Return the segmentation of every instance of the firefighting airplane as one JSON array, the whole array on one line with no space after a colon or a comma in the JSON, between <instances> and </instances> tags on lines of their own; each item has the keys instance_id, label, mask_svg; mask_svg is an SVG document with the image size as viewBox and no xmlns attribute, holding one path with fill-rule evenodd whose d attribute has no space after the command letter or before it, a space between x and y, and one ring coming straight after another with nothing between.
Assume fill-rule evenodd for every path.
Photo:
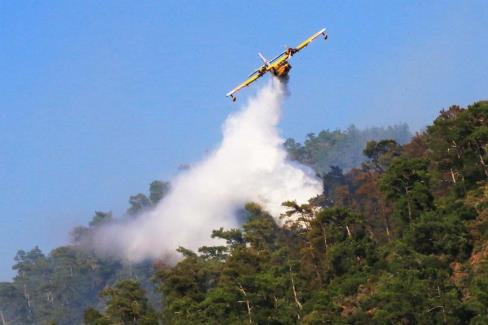
<instances>
[{"instance_id":1,"label":"firefighting airplane","mask_svg":"<svg viewBox=\"0 0 488 325\"><path fill-rule=\"evenodd\" d=\"M325 28L324 28L313 35L294 48L287 48L286 50L270 61L269 61L260 53L258 53L264 64L253 72L245 81L240 84L235 88L225 95L233 100L231 101L236 101L236 97L235 94L243 88L249 85L265 74L265 73L270 72L277 77L281 78L286 77L291 67L291 66L287 60L297 53L309 44L315 39L321 35L325 38L326 40L328 36Z\"/></svg>"}]
</instances>

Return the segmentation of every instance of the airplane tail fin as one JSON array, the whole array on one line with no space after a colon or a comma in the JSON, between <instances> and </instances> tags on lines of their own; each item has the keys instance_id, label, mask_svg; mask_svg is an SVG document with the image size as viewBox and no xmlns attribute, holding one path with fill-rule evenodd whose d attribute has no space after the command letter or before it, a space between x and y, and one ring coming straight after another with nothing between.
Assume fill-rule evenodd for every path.
<instances>
[{"instance_id":1,"label":"airplane tail fin","mask_svg":"<svg viewBox=\"0 0 488 325\"><path fill-rule=\"evenodd\" d=\"M258 53L259 56L266 66L269 65L269 61L261 54L263 53Z\"/></svg>"}]
</instances>

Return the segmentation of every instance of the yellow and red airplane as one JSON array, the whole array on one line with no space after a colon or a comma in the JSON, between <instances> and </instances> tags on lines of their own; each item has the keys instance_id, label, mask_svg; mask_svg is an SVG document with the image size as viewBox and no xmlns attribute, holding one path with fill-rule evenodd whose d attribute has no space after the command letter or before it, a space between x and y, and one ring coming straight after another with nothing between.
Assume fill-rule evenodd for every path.
<instances>
[{"instance_id":1,"label":"yellow and red airplane","mask_svg":"<svg viewBox=\"0 0 488 325\"><path fill-rule=\"evenodd\" d=\"M324 28L305 40L296 47L294 48L288 48L283 52L273 59L269 61L260 53L258 53L264 64L253 72L248 78L248 79L243 82L226 94L226 96L231 98L234 102L236 99L235 94L243 88L249 85L265 74L265 73L270 72L274 75L280 78L286 77L291 67L288 61L288 59L301 50L309 44L315 39L321 35L325 38L326 40L328 36L325 28Z\"/></svg>"}]
</instances>

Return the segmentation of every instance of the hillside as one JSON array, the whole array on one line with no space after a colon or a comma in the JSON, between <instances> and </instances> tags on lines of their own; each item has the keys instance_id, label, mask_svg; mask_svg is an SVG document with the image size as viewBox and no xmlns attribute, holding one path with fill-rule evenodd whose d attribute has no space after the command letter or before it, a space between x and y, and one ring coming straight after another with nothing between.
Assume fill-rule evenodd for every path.
<instances>
[{"instance_id":1,"label":"hillside","mask_svg":"<svg viewBox=\"0 0 488 325\"><path fill-rule=\"evenodd\" d=\"M159 266L156 276L164 302L163 319L172 324L228 323L319 324L329 323L338 324L392 323L399 324L469 323L480 324L488 322L488 266L486 257L488 253L488 102L479 102L465 109L454 106L442 112L423 134L418 134L409 144L401 145L391 140L369 142L364 151L368 159L362 166L344 173L337 167L324 176L325 193L308 204L299 206L293 202L287 202L288 212L283 217L284 227L277 226L269 215L258 206L251 204L247 205L248 221L239 229L217 230L212 235L226 240L227 245L220 247L202 247L198 253L180 249L186 258L174 267Z\"/></svg>"},{"instance_id":2,"label":"hillside","mask_svg":"<svg viewBox=\"0 0 488 325\"><path fill-rule=\"evenodd\" d=\"M405 324L460 323L482 324L488 321L488 102L478 102L466 108L454 106L442 112L428 128L408 141L408 129L404 126L382 129L325 131L309 136L303 145L289 139L285 145L291 158L312 167L323 180L324 193L304 205L286 201L287 213L282 216L282 225L277 225L271 216L258 205L249 202L243 214L244 224L238 229L217 229L208 236L224 239L226 246L202 247L196 252L180 247L183 258L177 265L168 265L163 262L128 265L116 259L102 258L79 245L100 225L116 221L109 212L97 212L89 226L74 228L72 244L54 250L45 256L37 247L28 252L20 251L15 258L16 276L12 282L0 283L0 312L4 323L12 324L81 323L84 317L86 324L127 324L137 320L137 324L154 324L161 320L168 324L237 324L249 322L262 324L385 323ZM132 196L126 218L133 218L156 205L168 191L169 183L155 181L151 184L149 195L139 194Z\"/></svg>"}]
</instances>

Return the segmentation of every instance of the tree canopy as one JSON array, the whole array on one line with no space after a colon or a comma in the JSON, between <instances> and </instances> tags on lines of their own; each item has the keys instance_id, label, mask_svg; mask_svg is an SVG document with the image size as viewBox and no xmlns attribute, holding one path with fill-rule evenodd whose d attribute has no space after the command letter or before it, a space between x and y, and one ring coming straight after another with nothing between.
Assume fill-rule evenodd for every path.
<instances>
[{"instance_id":1,"label":"tree canopy","mask_svg":"<svg viewBox=\"0 0 488 325\"><path fill-rule=\"evenodd\" d=\"M488 324L488 102L478 102L466 108L455 106L441 112L430 127L407 141L405 127L361 131L355 128L309 135L303 146L291 139L285 145L291 158L308 165L323 179L324 192L302 206L292 201L282 203L285 210L279 221L257 204L248 202L242 213L242 225L233 229L220 228L207 235L223 240L219 246L204 246L195 251L180 246L177 252L182 258L173 266L162 261L128 264L115 258L99 257L83 245L98 227L118 220L109 212L97 211L88 225L75 228L72 232L72 243L45 254L37 247L17 253L13 267L17 274L11 282L0 283L0 322L7 324L173 324L444 324ZM148 195L141 193L130 197L126 218L136 218L143 212L154 208L170 189L170 183L156 181L151 183ZM379 135L365 141L367 134Z\"/></svg>"}]
</instances>

